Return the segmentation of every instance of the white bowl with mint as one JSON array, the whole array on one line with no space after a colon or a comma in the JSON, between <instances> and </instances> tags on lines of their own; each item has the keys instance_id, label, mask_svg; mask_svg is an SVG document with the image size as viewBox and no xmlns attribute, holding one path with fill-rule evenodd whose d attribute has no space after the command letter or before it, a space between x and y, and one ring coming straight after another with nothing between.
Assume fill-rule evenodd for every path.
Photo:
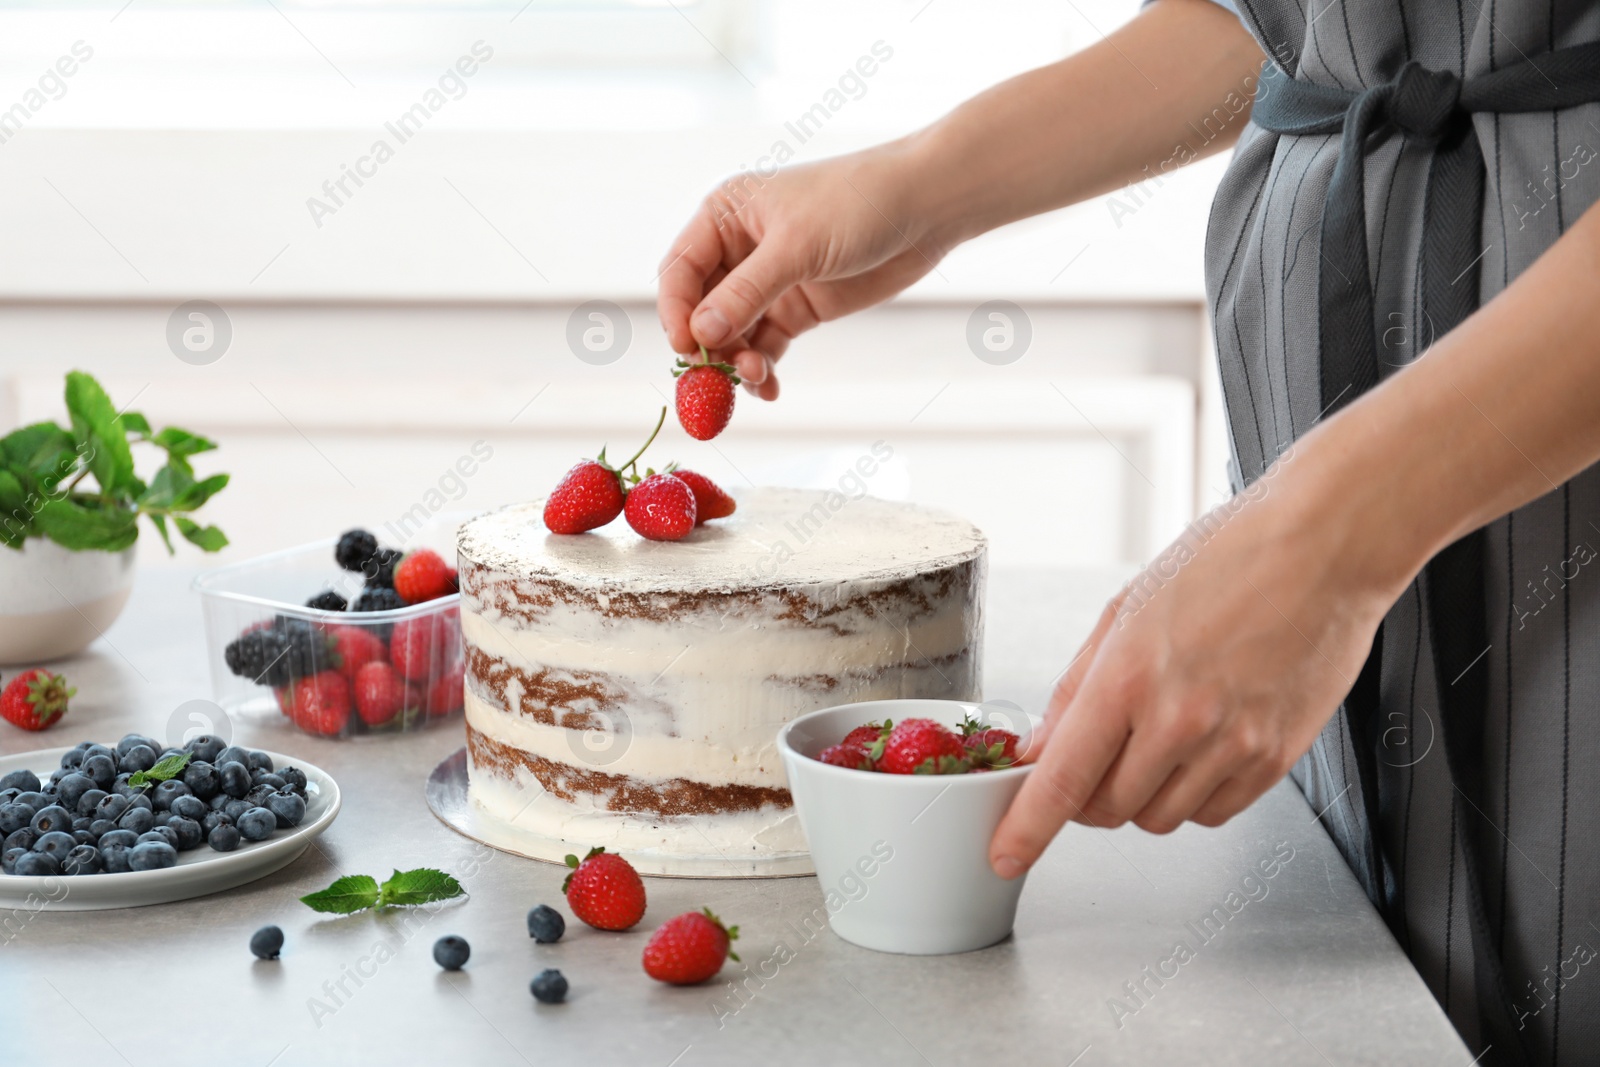
<instances>
[{"instance_id":1,"label":"white bowl with mint","mask_svg":"<svg viewBox=\"0 0 1600 1067\"><path fill-rule=\"evenodd\" d=\"M229 482L227 474L198 475L190 458L215 449L213 441L174 426L155 431L140 412L119 410L92 375L74 370L65 377L66 425L47 420L12 429L0 439L0 665L29 665L77 654L102 634L118 616L131 593L142 518L152 526L170 553L176 536L212 553L228 544L218 527L198 524L191 515ZM135 449L158 463L144 479L135 467Z\"/></svg>"}]
</instances>

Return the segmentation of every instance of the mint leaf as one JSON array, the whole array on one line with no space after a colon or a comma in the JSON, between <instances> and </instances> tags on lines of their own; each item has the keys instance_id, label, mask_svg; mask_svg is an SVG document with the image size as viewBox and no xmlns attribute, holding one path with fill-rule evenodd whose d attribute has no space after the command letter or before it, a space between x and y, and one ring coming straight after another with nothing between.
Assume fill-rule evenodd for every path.
<instances>
[{"instance_id":1,"label":"mint leaf","mask_svg":"<svg viewBox=\"0 0 1600 1067\"><path fill-rule=\"evenodd\" d=\"M217 445L207 438L176 427L169 427L150 437L151 442L164 449L173 457L184 458L199 453L216 449Z\"/></svg>"},{"instance_id":2,"label":"mint leaf","mask_svg":"<svg viewBox=\"0 0 1600 1067\"><path fill-rule=\"evenodd\" d=\"M120 420L125 430L147 438L151 435L151 427L147 420L141 413L129 411L120 415Z\"/></svg>"},{"instance_id":3,"label":"mint leaf","mask_svg":"<svg viewBox=\"0 0 1600 1067\"><path fill-rule=\"evenodd\" d=\"M92 376L80 371L72 371L66 377L65 402L79 447L85 448L89 465L104 494L115 494L126 488L133 477L133 463L124 428L112 403L102 387Z\"/></svg>"},{"instance_id":4,"label":"mint leaf","mask_svg":"<svg viewBox=\"0 0 1600 1067\"><path fill-rule=\"evenodd\" d=\"M20 428L0 439L0 458L20 476L51 482L46 488L50 490L77 466L78 458L72 435L53 422L41 422Z\"/></svg>"},{"instance_id":5,"label":"mint leaf","mask_svg":"<svg viewBox=\"0 0 1600 1067\"><path fill-rule=\"evenodd\" d=\"M450 899L464 894L464 889L455 878L439 870L428 868L421 868L405 872L395 871L380 889L380 905L417 905L439 900Z\"/></svg>"},{"instance_id":6,"label":"mint leaf","mask_svg":"<svg viewBox=\"0 0 1600 1067\"><path fill-rule=\"evenodd\" d=\"M119 551L131 545L137 537L136 512L115 507L107 509L89 506L80 500L63 498L43 501L35 515L35 524L49 539L72 551L89 550Z\"/></svg>"},{"instance_id":7,"label":"mint leaf","mask_svg":"<svg viewBox=\"0 0 1600 1067\"><path fill-rule=\"evenodd\" d=\"M191 758L189 754L184 753L166 757L147 770L137 771L130 776L128 783L129 787L140 787L153 783L169 780L176 777L183 772Z\"/></svg>"},{"instance_id":8,"label":"mint leaf","mask_svg":"<svg viewBox=\"0 0 1600 1067\"><path fill-rule=\"evenodd\" d=\"M376 880L366 874L340 877L326 889L301 897L301 901L316 911L328 913L348 914L374 907L379 903L379 888Z\"/></svg>"},{"instance_id":9,"label":"mint leaf","mask_svg":"<svg viewBox=\"0 0 1600 1067\"><path fill-rule=\"evenodd\" d=\"M173 521L184 538L207 552L218 551L229 543L227 538L219 528L213 525L202 528L192 520L179 516L174 516Z\"/></svg>"}]
</instances>

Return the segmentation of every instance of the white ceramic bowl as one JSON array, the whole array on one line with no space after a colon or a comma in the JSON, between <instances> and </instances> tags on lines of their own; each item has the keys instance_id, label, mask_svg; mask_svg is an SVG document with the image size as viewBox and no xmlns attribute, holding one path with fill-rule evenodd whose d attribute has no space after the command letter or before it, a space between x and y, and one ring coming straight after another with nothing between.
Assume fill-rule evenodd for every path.
<instances>
[{"instance_id":1,"label":"white ceramic bowl","mask_svg":"<svg viewBox=\"0 0 1600 1067\"><path fill-rule=\"evenodd\" d=\"M843 939L873 950L910 954L946 954L980 949L1002 940L1010 933L1025 878L1003 881L989 868L989 839L1032 765L978 774L944 775L894 775L841 768L819 762L815 757L855 727L871 721L929 718L955 727L967 712L985 723L1014 729L1026 738L1032 720L1013 725L1019 713L966 702L924 699L861 702L817 711L788 723L777 738L795 808L808 842L833 929Z\"/></svg>"},{"instance_id":2,"label":"white ceramic bowl","mask_svg":"<svg viewBox=\"0 0 1600 1067\"><path fill-rule=\"evenodd\" d=\"M82 651L118 618L131 593L135 572L136 544L118 552L70 551L44 538L27 538L20 550L0 546L0 655L0 665L33 665L70 656Z\"/></svg>"}]
</instances>

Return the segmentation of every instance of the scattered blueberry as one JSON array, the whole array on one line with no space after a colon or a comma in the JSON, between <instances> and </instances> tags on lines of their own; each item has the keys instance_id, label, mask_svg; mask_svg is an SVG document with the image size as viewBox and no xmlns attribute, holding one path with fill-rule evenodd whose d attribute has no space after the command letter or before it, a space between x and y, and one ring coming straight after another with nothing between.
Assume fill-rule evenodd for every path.
<instances>
[{"instance_id":1,"label":"scattered blueberry","mask_svg":"<svg viewBox=\"0 0 1600 1067\"><path fill-rule=\"evenodd\" d=\"M277 925L268 925L257 930L250 939L250 950L258 958L264 960L274 960L279 957L284 941L283 931Z\"/></svg>"},{"instance_id":2,"label":"scattered blueberry","mask_svg":"<svg viewBox=\"0 0 1600 1067\"><path fill-rule=\"evenodd\" d=\"M36 812L41 809L50 805L53 801L45 793L38 791L27 791L20 794L15 798L15 802L27 804Z\"/></svg>"},{"instance_id":3,"label":"scattered blueberry","mask_svg":"<svg viewBox=\"0 0 1600 1067\"><path fill-rule=\"evenodd\" d=\"M210 810L215 811L222 811L233 799L224 793L218 792L215 796L211 797L208 803Z\"/></svg>"},{"instance_id":4,"label":"scattered blueberry","mask_svg":"<svg viewBox=\"0 0 1600 1067\"><path fill-rule=\"evenodd\" d=\"M441 968L452 971L459 970L467 962L470 955L470 947L465 939L454 935L448 935L438 939L433 946L433 957Z\"/></svg>"},{"instance_id":5,"label":"scattered blueberry","mask_svg":"<svg viewBox=\"0 0 1600 1067\"><path fill-rule=\"evenodd\" d=\"M143 791L136 791L128 796L128 809L141 808L153 813L154 809L151 799L147 793Z\"/></svg>"},{"instance_id":6,"label":"scattered blueberry","mask_svg":"<svg viewBox=\"0 0 1600 1067\"><path fill-rule=\"evenodd\" d=\"M22 848L9 848L0 853L0 872L7 874L14 874L16 861L22 856L29 854L29 850Z\"/></svg>"},{"instance_id":7,"label":"scattered blueberry","mask_svg":"<svg viewBox=\"0 0 1600 1067\"><path fill-rule=\"evenodd\" d=\"M107 833L113 831L117 828L115 822L108 819L96 818L91 823L87 831L94 842L98 844L99 840Z\"/></svg>"},{"instance_id":8,"label":"scattered blueberry","mask_svg":"<svg viewBox=\"0 0 1600 1067\"><path fill-rule=\"evenodd\" d=\"M237 826L240 833L246 840L255 841L265 840L277 827L277 819L271 810L261 807L255 807L248 810L237 819Z\"/></svg>"},{"instance_id":9,"label":"scattered blueberry","mask_svg":"<svg viewBox=\"0 0 1600 1067\"><path fill-rule=\"evenodd\" d=\"M61 863L62 871L68 875L85 875L101 873L102 865L99 850L92 844L80 844L71 850Z\"/></svg>"},{"instance_id":10,"label":"scattered blueberry","mask_svg":"<svg viewBox=\"0 0 1600 1067\"><path fill-rule=\"evenodd\" d=\"M142 841L129 851L128 857L130 868L134 871L143 871L170 868L177 863L177 850L165 842L151 841Z\"/></svg>"},{"instance_id":11,"label":"scattered blueberry","mask_svg":"<svg viewBox=\"0 0 1600 1067\"><path fill-rule=\"evenodd\" d=\"M93 814L100 803L111 794L99 788L92 788L80 796L75 810L79 816L88 816Z\"/></svg>"},{"instance_id":12,"label":"scattered blueberry","mask_svg":"<svg viewBox=\"0 0 1600 1067\"><path fill-rule=\"evenodd\" d=\"M223 852L230 852L235 850L239 847L242 837L238 828L231 823L219 823L209 830L207 834L207 843L214 851Z\"/></svg>"},{"instance_id":13,"label":"scattered blueberry","mask_svg":"<svg viewBox=\"0 0 1600 1067\"><path fill-rule=\"evenodd\" d=\"M7 836L0 844L0 850L9 850L15 848L21 848L27 850L31 850L38 836L31 828L25 827Z\"/></svg>"},{"instance_id":14,"label":"scattered blueberry","mask_svg":"<svg viewBox=\"0 0 1600 1067\"><path fill-rule=\"evenodd\" d=\"M562 1002L566 997L569 987L568 982L558 969L546 969L535 976L530 983L530 991L535 998L542 1003L551 1004Z\"/></svg>"},{"instance_id":15,"label":"scattered blueberry","mask_svg":"<svg viewBox=\"0 0 1600 1067\"><path fill-rule=\"evenodd\" d=\"M293 791L305 797L307 786L307 778L303 771L295 767L285 767L277 773Z\"/></svg>"},{"instance_id":16,"label":"scattered blueberry","mask_svg":"<svg viewBox=\"0 0 1600 1067\"><path fill-rule=\"evenodd\" d=\"M253 786L267 785L280 792L288 788L287 783L282 777L272 772L264 771L256 771L252 777Z\"/></svg>"},{"instance_id":17,"label":"scattered blueberry","mask_svg":"<svg viewBox=\"0 0 1600 1067\"><path fill-rule=\"evenodd\" d=\"M296 826L302 821L306 813L306 803L298 794L286 790L273 793L267 797L265 806L275 815L277 828L284 829Z\"/></svg>"},{"instance_id":18,"label":"scattered blueberry","mask_svg":"<svg viewBox=\"0 0 1600 1067\"><path fill-rule=\"evenodd\" d=\"M71 833L56 831L52 831L43 834L38 838L33 847L34 851L51 856L59 864L79 843Z\"/></svg>"},{"instance_id":19,"label":"scattered blueberry","mask_svg":"<svg viewBox=\"0 0 1600 1067\"><path fill-rule=\"evenodd\" d=\"M256 806L242 799L231 799L222 809L236 824L241 815Z\"/></svg>"},{"instance_id":20,"label":"scattered blueberry","mask_svg":"<svg viewBox=\"0 0 1600 1067\"><path fill-rule=\"evenodd\" d=\"M530 936L540 943L551 943L559 940L564 935L565 921L561 914L549 906L542 904L530 910L527 916L527 925Z\"/></svg>"},{"instance_id":21,"label":"scattered blueberry","mask_svg":"<svg viewBox=\"0 0 1600 1067\"><path fill-rule=\"evenodd\" d=\"M202 830L207 834L220 825L233 825L233 819L224 812L219 810L213 810L207 812L201 821Z\"/></svg>"},{"instance_id":22,"label":"scattered blueberry","mask_svg":"<svg viewBox=\"0 0 1600 1067\"><path fill-rule=\"evenodd\" d=\"M267 797L278 791L272 785L255 785L248 791L243 799L253 806L264 807Z\"/></svg>"},{"instance_id":23,"label":"scattered blueberry","mask_svg":"<svg viewBox=\"0 0 1600 1067\"><path fill-rule=\"evenodd\" d=\"M115 754L120 758L125 756L134 748L142 745L151 749L152 754L161 747L159 743L145 736L134 733L130 733L124 736L114 748Z\"/></svg>"},{"instance_id":24,"label":"scattered blueberry","mask_svg":"<svg viewBox=\"0 0 1600 1067\"><path fill-rule=\"evenodd\" d=\"M160 827L166 826L174 816L170 810L154 811L154 827Z\"/></svg>"},{"instance_id":25,"label":"scattered blueberry","mask_svg":"<svg viewBox=\"0 0 1600 1067\"><path fill-rule=\"evenodd\" d=\"M160 826L138 836L137 843L142 844L149 842L163 843L171 847L176 851L178 847L178 839L176 831L166 826Z\"/></svg>"},{"instance_id":26,"label":"scattered blueberry","mask_svg":"<svg viewBox=\"0 0 1600 1067\"><path fill-rule=\"evenodd\" d=\"M39 852L29 852L18 857L13 865L13 872L18 875L29 876L52 876L60 873L60 865L56 858L50 854Z\"/></svg>"},{"instance_id":27,"label":"scattered blueberry","mask_svg":"<svg viewBox=\"0 0 1600 1067\"><path fill-rule=\"evenodd\" d=\"M63 754L58 765L64 769L75 769L80 766L84 757L83 749L74 748Z\"/></svg>"},{"instance_id":28,"label":"scattered blueberry","mask_svg":"<svg viewBox=\"0 0 1600 1067\"><path fill-rule=\"evenodd\" d=\"M139 791L129 784L132 772L120 773L113 783L111 791L114 795L129 796Z\"/></svg>"},{"instance_id":29,"label":"scattered blueberry","mask_svg":"<svg viewBox=\"0 0 1600 1067\"><path fill-rule=\"evenodd\" d=\"M274 765L270 757L265 752L251 749L248 753L248 765L253 772L258 770L270 772L274 771Z\"/></svg>"},{"instance_id":30,"label":"scattered blueberry","mask_svg":"<svg viewBox=\"0 0 1600 1067\"><path fill-rule=\"evenodd\" d=\"M222 750L211 762L219 768L228 762L238 762L249 771L249 751L240 746L230 745Z\"/></svg>"}]
</instances>

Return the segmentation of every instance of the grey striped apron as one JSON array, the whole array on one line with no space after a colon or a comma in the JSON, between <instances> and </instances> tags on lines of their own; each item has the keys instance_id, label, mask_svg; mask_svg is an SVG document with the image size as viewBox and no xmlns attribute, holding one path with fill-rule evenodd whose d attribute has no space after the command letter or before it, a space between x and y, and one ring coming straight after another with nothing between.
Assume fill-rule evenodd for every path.
<instances>
[{"instance_id":1,"label":"grey striped apron","mask_svg":"<svg viewBox=\"0 0 1600 1067\"><path fill-rule=\"evenodd\" d=\"M1297 435L1405 363L1512 280L1600 195L1600 105L1600 55L1600 9L1596 4L1524 5L1431 0L1391 2L1239 0L1240 14L1278 66L1263 79L1253 117L1216 198L1207 243L1207 273L1238 483L1256 479ZM1600 852L1600 764L1600 566L1586 572L1600 541L1600 475L1594 469L1443 552L1389 614L1353 691L1294 774L1340 849L1481 1062L1580 1063L1600 1058Z\"/></svg>"}]
</instances>

